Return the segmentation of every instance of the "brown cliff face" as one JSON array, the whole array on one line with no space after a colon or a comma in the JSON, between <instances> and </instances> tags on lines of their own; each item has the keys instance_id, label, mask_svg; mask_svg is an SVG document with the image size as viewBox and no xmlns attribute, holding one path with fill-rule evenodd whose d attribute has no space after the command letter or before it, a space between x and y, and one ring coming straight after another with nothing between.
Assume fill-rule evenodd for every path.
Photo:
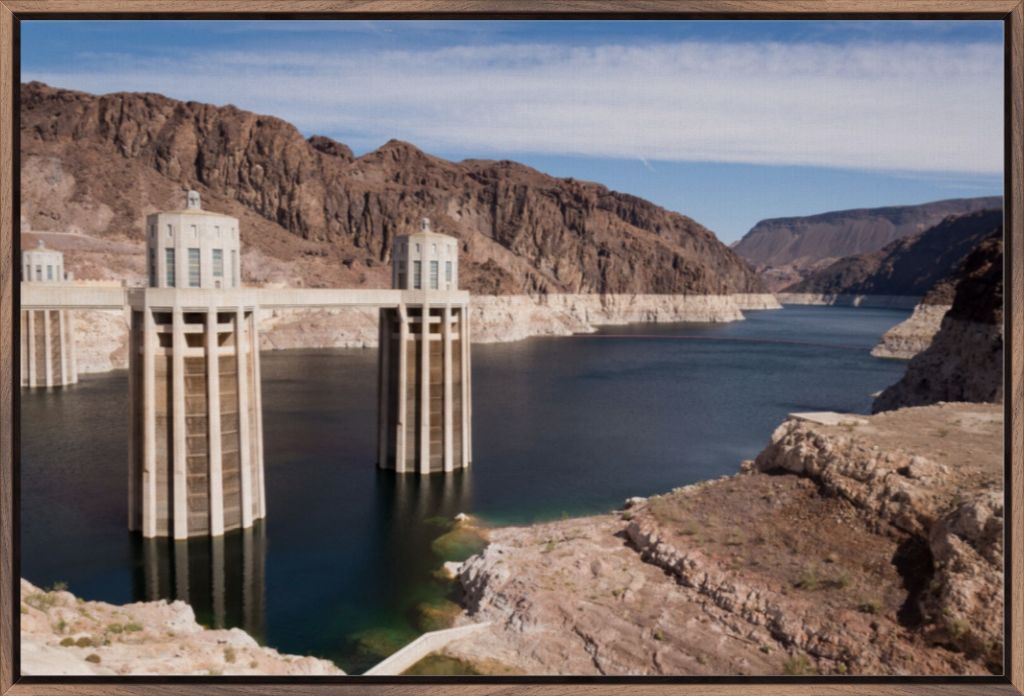
<instances>
[{"instance_id":1,"label":"brown cliff face","mask_svg":"<svg viewBox=\"0 0 1024 696\"><path fill-rule=\"evenodd\" d=\"M437 229L462 240L463 285L476 292L684 293L715 294L762 291L761 283L743 261L695 221L635 197L613 192L598 184L551 177L514 162L472 160L455 163L431 156L406 143L393 141L357 159L347 147L321 135L307 139L285 121L236 109L174 100L155 94L124 93L96 96L30 83L21 86L22 212L34 229L61 230L73 225L94 236L121 236L140 240L145 214L178 205L183 186L201 191L205 207L241 217L244 244L268 257L287 264L302 261L300 276L305 285L386 286L393 237L414 227L420 217L431 216Z\"/></svg>"}]
</instances>

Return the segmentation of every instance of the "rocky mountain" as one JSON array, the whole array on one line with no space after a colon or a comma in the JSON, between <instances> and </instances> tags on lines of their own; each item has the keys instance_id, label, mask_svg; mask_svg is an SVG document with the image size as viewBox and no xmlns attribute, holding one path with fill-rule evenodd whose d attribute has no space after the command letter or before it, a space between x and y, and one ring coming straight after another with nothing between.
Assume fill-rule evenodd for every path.
<instances>
[{"instance_id":1,"label":"rocky mountain","mask_svg":"<svg viewBox=\"0 0 1024 696\"><path fill-rule=\"evenodd\" d=\"M923 296L939 283L957 270L964 259L982 240L1002 228L1002 212L998 208L948 217L929 229L898 240L875 252L847 257L809 275L805 279L786 288L785 292L833 295L864 295ZM933 302L942 304L939 289L937 289Z\"/></svg>"},{"instance_id":2,"label":"rocky mountain","mask_svg":"<svg viewBox=\"0 0 1024 696\"><path fill-rule=\"evenodd\" d=\"M421 216L429 216L437 229L461 239L462 283L476 293L589 293L724 294L762 291L762 285L746 263L695 220L594 183L552 177L515 162L474 160L452 162L428 155L412 145L394 140L359 158L346 146L322 135L306 138L288 122L226 106L177 101L157 94L122 93L97 96L31 83L21 85L22 213L31 230L76 231L93 240L141 240L145 214L179 206L183 188L194 188L203 194L204 207L240 217L247 257L242 266L248 281L313 286L387 286L392 238L414 227ZM102 259L76 269L73 257L67 265L81 277L97 277L110 264L141 270L141 245L138 261Z\"/></svg>"},{"instance_id":3,"label":"rocky mountain","mask_svg":"<svg viewBox=\"0 0 1024 696\"><path fill-rule=\"evenodd\" d=\"M894 241L922 231L933 226L948 216L1001 207L1001 196L943 200L919 205L836 211L811 216L769 219L758 222L734 247L735 251L757 268L767 283L777 290L798 281L810 271L818 269L839 258L875 252Z\"/></svg>"},{"instance_id":4,"label":"rocky mountain","mask_svg":"<svg viewBox=\"0 0 1024 696\"><path fill-rule=\"evenodd\" d=\"M1003 243L1001 232L988 236L965 260L959 272L951 307L942 320L940 328L928 348L910 360L904 378L879 394L872 407L876 412L945 401L1000 402L1003 398Z\"/></svg>"}]
</instances>

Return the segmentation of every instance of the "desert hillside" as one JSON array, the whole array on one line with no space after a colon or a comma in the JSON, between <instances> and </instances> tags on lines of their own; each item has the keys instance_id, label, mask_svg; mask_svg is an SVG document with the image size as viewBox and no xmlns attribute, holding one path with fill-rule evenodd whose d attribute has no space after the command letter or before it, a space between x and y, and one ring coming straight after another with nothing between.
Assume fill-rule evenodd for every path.
<instances>
[{"instance_id":1,"label":"desert hillside","mask_svg":"<svg viewBox=\"0 0 1024 696\"><path fill-rule=\"evenodd\" d=\"M957 270L967 255L987 237L1002 229L1002 212L998 208L948 217L929 229L893 242L877 252L847 257L811 274L802 281L786 288L786 292L834 295L862 295L923 296Z\"/></svg>"},{"instance_id":2,"label":"desert hillside","mask_svg":"<svg viewBox=\"0 0 1024 696\"><path fill-rule=\"evenodd\" d=\"M920 232L935 225L948 216L1001 207L1001 197L981 197L943 200L917 205L835 211L810 216L767 219L759 222L732 248L756 268L774 291L798 281L812 271L819 269L840 258L874 252L897 240Z\"/></svg>"},{"instance_id":3,"label":"desert hillside","mask_svg":"<svg viewBox=\"0 0 1024 696\"><path fill-rule=\"evenodd\" d=\"M744 261L695 220L594 183L555 178L515 162L472 160L454 163L427 154L408 143L392 141L359 158L345 145L321 136L306 138L288 122L231 107L178 101L156 94L122 93L99 96L31 83L21 85L22 214L30 230L82 233L67 240L79 254L69 256L68 267L83 278L141 275L143 218L150 212L179 207L183 188L194 188L203 194L204 207L240 217L246 250L242 268L249 282L312 286L386 287L392 240L428 215L439 230L461 239L464 285L473 292L489 294L588 293L717 294L760 292L763 286ZM46 242L62 249L58 234Z\"/></svg>"}]
</instances>

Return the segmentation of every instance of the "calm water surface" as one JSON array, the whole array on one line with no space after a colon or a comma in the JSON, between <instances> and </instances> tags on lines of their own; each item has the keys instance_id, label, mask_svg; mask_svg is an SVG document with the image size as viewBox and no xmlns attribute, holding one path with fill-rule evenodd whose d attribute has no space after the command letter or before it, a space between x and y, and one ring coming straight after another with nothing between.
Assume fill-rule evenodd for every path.
<instances>
[{"instance_id":1,"label":"calm water surface","mask_svg":"<svg viewBox=\"0 0 1024 696\"><path fill-rule=\"evenodd\" d=\"M22 575L40 586L63 580L78 596L117 603L162 597L187 599L207 626L241 626L280 651L329 657L350 673L361 671L425 629L424 607L440 607L450 589L431 576L446 556L457 557L460 551L431 546L457 512L472 513L495 525L606 511L631 495L646 495L735 471L741 459L754 457L787 412L815 410L868 412L872 394L900 378L906 364L868 355L881 333L907 316L907 311L792 306L780 311L749 312L746 321L727 324L632 325L588 335L473 347L474 466L469 472L423 480L376 471L376 350L290 351L262 355L268 519L254 530L229 534L221 541L143 541L127 533L127 375L122 371L89 378L66 390L22 392Z\"/></svg>"}]
</instances>

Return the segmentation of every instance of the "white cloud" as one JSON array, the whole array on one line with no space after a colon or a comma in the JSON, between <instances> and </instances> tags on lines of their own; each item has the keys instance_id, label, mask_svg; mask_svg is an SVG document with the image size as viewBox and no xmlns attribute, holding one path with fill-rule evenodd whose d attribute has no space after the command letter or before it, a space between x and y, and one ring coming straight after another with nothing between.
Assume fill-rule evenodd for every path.
<instances>
[{"instance_id":1,"label":"white cloud","mask_svg":"<svg viewBox=\"0 0 1024 696\"><path fill-rule=\"evenodd\" d=\"M327 132L358 147L373 147L395 136L434 151L550 153L665 161L713 161L767 164L794 164L919 172L999 173L1002 169L1002 47L994 44L889 43L819 44L680 42L654 45L577 47L512 44L449 47L433 50L332 52L267 50L258 52L208 50L171 59L141 61L131 56L84 57L80 66L65 72L26 71L24 78L91 92L156 91L178 98L234 105L290 120L305 132Z\"/></svg>"}]
</instances>

